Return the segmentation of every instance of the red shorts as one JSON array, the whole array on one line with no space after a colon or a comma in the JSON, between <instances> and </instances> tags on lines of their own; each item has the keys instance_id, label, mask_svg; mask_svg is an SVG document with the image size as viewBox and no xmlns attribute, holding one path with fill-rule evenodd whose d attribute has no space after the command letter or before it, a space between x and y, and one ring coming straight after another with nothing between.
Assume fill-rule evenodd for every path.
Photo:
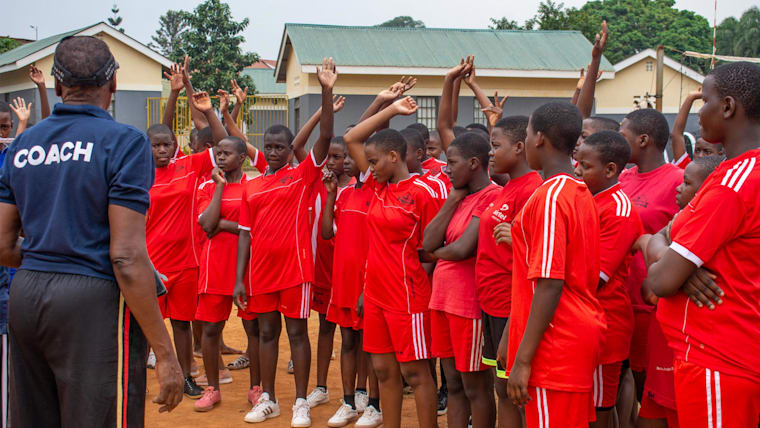
<instances>
[{"instance_id":1,"label":"red shorts","mask_svg":"<svg viewBox=\"0 0 760 428\"><path fill-rule=\"evenodd\" d=\"M590 422L595 420L595 413L592 403L590 392L572 392L552 390L531 386L527 386L531 399L525 406L525 414L526 428L544 428L558 426L565 428L588 428Z\"/></svg>"},{"instance_id":2,"label":"red shorts","mask_svg":"<svg viewBox=\"0 0 760 428\"><path fill-rule=\"evenodd\" d=\"M679 423L685 427L733 428L746 427L757 428L760 412L760 383L741 377L726 374L676 359L674 363L674 374Z\"/></svg>"},{"instance_id":3,"label":"red shorts","mask_svg":"<svg viewBox=\"0 0 760 428\"><path fill-rule=\"evenodd\" d=\"M593 400L594 406L598 409L609 409L615 406L616 402L620 377L622 366L622 361L618 362L600 365L594 370L593 383Z\"/></svg>"},{"instance_id":4,"label":"red shorts","mask_svg":"<svg viewBox=\"0 0 760 428\"><path fill-rule=\"evenodd\" d=\"M248 321L257 319L258 315L257 313L249 311L249 310L251 306L250 303L247 308L245 310L238 307L237 310L237 316L243 320L247 320ZM247 300L249 303L252 299L252 297L251 296L247 296Z\"/></svg>"},{"instance_id":5,"label":"red shorts","mask_svg":"<svg viewBox=\"0 0 760 428\"><path fill-rule=\"evenodd\" d=\"M345 308L330 304L327 311L326 318L327 320L336 324L343 328L350 328L359 331L363 329L363 321L354 308Z\"/></svg>"},{"instance_id":6,"label":"red shorts","mask_svg":"<svg viewBox=\"0 0 760 428\"><path fill-rule=\"evenodd\" d=\"M365 330L363 348L366 352L379 354L384 353L394 353L398 362L407 362L426 359L430 359L430 347L431 343L430 330L430 315L429 311L411 314L400 312L391 312L365 301L364 308L364 316Z\"/></svg>"},{"instance_id":7,"label":"red shorts","mask_svg":"<svg viewBox=\"0 0 760 428\"><path fill-rule=\"evenodd\" d=\"M315 286L312 289L312 294L311 309L323 315L327 314L328 309L331 298L331 289L327 288L322 288Z\"/></svg>"},{"instance_id":8,"label":"red shorts","mask_svg":"<svg viewBox=\"0 0 760 428\"><path fill-rule=\"evenodd\" d=\"M195 316L195 320L216 323L225 321L229 318L232 305L232 296L202 293L198 297L198 302Z\"/></svg>"},{"instance_id":9,"label":"red shorts","mask_svg":"<svg viewBox=\"0 0 760 428\"><path fill-rule=\"evenodd\" d=\"M631 370L638 372L644 372L647 370L649 361L648 346L648 334L649 328L654 312L634 311L635 324L632 338L629 358Z\"/></svg>"},{"instance_id":10,"label":"red shorts","mask_svg":"<svg viewBox=\"0 0 760 428\"><path fill-rule=\"evenodd\" d=\"M191 268L179 271L166 273L167 272L160 272L167 277L165 284L168 293L158 298L158 303L164 318L168 318L181 321L193 321L195 318L197 302L198 276L198 268Z\"/></svg>"},{"instance_id":11,"label":"red shorts","mask_svg":"<svg viewBox=\"0 0 760 428\"><path fill-rule=\"evenodd\" d=\"M638 417L644 419L662 419L666 420L669 428L679 428L678 417L676 410L665 407L656 402L645 393L642 398L641 405L639 412Z\"/></svg>"},{"instance_id":12,"label":"red shorts","mask_svg":"<svg viewBox=\"0 0 760 428\"><path fill-rule=\"evenodd\" d=\"M312 298L312 284L308 283L303 284L269 293L254 295L248 301L247 311L259 314L278 311L288 318L297 319L308 319L310 312L310 306Z\"/></svg>"},{"instance_id":13,"label":"red shorts","mask_svg":"<svg viewBox=\"0 0 760 428\"><path fill-rule=\"evenodd\" d=\"M432 353L435 358L454 358L456 369L460 372L474 372L486 370L490 367L482 363L483 345L483 326L482 319L475 319L462 317L442 311L431 310L432 344Z\"/></svg>"}]
</instances>

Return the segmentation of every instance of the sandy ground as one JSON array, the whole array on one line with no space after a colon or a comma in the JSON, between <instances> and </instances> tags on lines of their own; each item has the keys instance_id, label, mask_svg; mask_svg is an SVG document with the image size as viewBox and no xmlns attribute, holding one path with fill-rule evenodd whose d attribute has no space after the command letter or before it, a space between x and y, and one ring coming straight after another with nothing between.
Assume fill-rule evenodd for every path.
<instances>
[{"instance_id":1,"label":"sandy ground","mask_svg":"<svg viewBox=\"0 0 760 428\"><path fill-rule=\"evenodd\" d=\"M288 374L286 369L290 354L284 325L281 337L276 388L281 410L281 416L259 424L247 424L242 420L251 407L247 401L247 393L249 386L249 373L247 369L232 371L233 383L221 385L222 401L214 410L206 413L198 413L193 410L194 401L185 397L178 407L170 413L159 414L157 406L150 401L159 392L154 370L148 370L146 406L146 427L154 428L205 427L242 427L259 426L263 428L290 427L291 411L295 396L295 386L293 376ZM328 377L328 390L330 394L330 403L313 408L311 412L312 427L327 427L327 421L337 409L343 396L339 370L340 344L340 332L336 329L334 345L336 359L331 362ZM245 335L240 321L233 311L224 331L224 340L230 346L237 349L245 349ZM318 325L318 318L316 312L312 312L309 325L312 353L312 365L308 391L314 388L316 380L316 356ZM413 396L404 395L402 426L412 427L417 425ZM233 361L237 355L224 355L225 363ZM440 427L446 427L445 417L438 417ZM202 358L195 359L203 371Z\"/></svg>"}]
</instances>

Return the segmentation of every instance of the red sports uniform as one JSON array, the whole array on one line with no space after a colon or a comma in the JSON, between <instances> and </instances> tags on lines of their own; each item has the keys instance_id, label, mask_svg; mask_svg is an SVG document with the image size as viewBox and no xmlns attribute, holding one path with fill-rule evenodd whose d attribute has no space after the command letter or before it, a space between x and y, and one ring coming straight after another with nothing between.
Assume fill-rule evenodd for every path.
<instances>
[{"instance_id":1,"label":"red sports uniform","mask_svg":"<svg viewBox=\"0 0 760 428\"><path fill-rule=\"evenodd\" d=\"M480 304L477 293L476 266L476 256L457 261L438 260L433 275L433 287L429 307L432 313L432 355L439 358L454 358L457 370L461 372L472 372L485 370L489 367L482 363L483 337L483 329ZM473 218L479 218L483 212L500 193L501 186L490 184L483 189L467 196L460 202L450 220L445 233L445 242L450 245L462 236Z\"/></svg>"},{"instance_id":2,"label":"red sports uniform","mask_svg":"<svg viewBox=\"0 0 760 428\"><path fill-rule=\"evenodd\" d=\"M395 353L398 361L403 362L430 358L430 316L428 308L431 291L430 280L419 259L423 230L438 211L440 204L437 193L415 173L408 178L397 183L377 183L372 176L368 177L365 185L375 190L368 212L368 228L369 244L366 268L365 303L365 323L364 350L373 353Z\"/></svg>"},{"instance_id":3,"label":"red sports uniform","mask_svg":"<svg viewBox=\"0 0 760 428\"><path fill-rule=\"evenodd\" d=\"M449 189L451 189L451 185L449 177L443 172L437 172L427 171L419 178L422 180L437 192L438 198L444 201L448 198Z\"/></svg>"},{"instance_id":4,"label":"red sports uniform","mask_svg":"<svg viewBox=\"0 0 760 428\"><path fill-rule=\"evenodd\" d=\"M686 152L679 159L675 160L672 161L672 164L682 169L685 169L688 164L691 163L691 159Z\"/></svg>"},{"instance_id":5,"label":"red sports uniform","mask_svg":"<svg viewBox=\"0 0 760 428\"><path fill-rule=\"evenodd\" d=\"M593 383L592 374L598 363L605 325L603 311L596 296L600 270L599 219L593 198L584 183L566 174L558 174L548 179L535 191L516 218L512 226L514 264L507 367L511 371L529 317L534 291L539 279L555 279L564 281L562 293L551 322L545 331L531 363L529 392L538 394L525 407L527 427L546 427L549 420L558 421L564 427L587 427L592 414L591 392Z\"/></svg>"},{"instance_id":6,"label":"red sports uniform","mask_svg":"<svg viewBox=\"0 0 760 428\"><path fill-rule=\"evenodd\" d=\"M675 377L676 399L680 424L685 427L756 427L760 413L760 307L760 264L755 257L760 244L760 207L757 196L760 192L760 150L752 150L723 163L705 180L695 198L676 218L671 230L672 242L670 248L699 267L703 267L716 275L715 283L725 292L723 303L712 310L697 307L683 292L659 300L657 316L675 356Z\"/></svg>"},{"instance_id":7,"label":"red sports uniform","mask_svg":"<svg viewBox=\"0 0 760 428\"><path fill-rule=\"evenodd\" d=\"M672 164L666 164L646 173L638 173L638 165L622 172L619 178L621 188L637 208L644 228L644 233L653 234L665 227L679 209L675 199L676 189L683 181L683 170ZM644 302L641 293L641 286L646 276L647 271L642 254L635 253L627 283L628 290L634 310L635 324L630 353L630 361L631 369L635 371L647 371L649 358L649 343L648 336L649 326L653 319L652 311L654 307Z\"/></svg>"},{"instance_id":8,"label":"red sports uniform","mask_svg":"<svg viewBox=\"0 0 760 428\"><path fill-rule=\"evenodd\" d=\"M194 319L196 308L198 277L198 260L195 253L195 241L194 226L197 222L196 211L196 192L199 177L208 173L216 166L212 148L200 153L173 159L166 167L156 168L154 184L150 191L151 204L146 218L146 244L149 255L156 269L170 279L166 282L167 294L159 298L159 304L165 317L177 320L190 321Z\"/></svg>"},{"instance_id":9,"label":"red sports uniform","mask_svg":"<svg viewBox=\"0 0 760 428\"><path fill-rule=\"evenodd\" d=\"M332 270L334 254L334 239L324 240L321 235L321 225L322 217L325 207L325 202L327 195L326 189L323 182L320 181L314 185L313 206L312 245L312 249L314 257L315 275L314 287L312 289L312 296L311 309L323 315L326 315L330 300L332 285Z\"/></svg>"},{"instance_id":10,"label":"red sports uniform","mask_svg":"<svg viewBox=\"0 0 760 428\"><path fill-rule=\"evenodd\" d=\"M605 283L598 289L598 299L605 313L607 328L599 366L595 372L594 383L594 405L599 408L609 408L615 406L622 362L628 358L634 325L633 311L626 284L633 256L632 246L641 234L643 229L637 210L618 183L610 188L598 193L594 197L599 215L600 227L600 279Z\"/></svg>"},{"instance_id":11,"label":"red sports uniform","mask_svg":"<svg viewBox=\"0 0 760 428\"><path fill-rule=\"evenodd\" d=\"M421 167L426 171L430 172L435 175L443 173L445 175L443 172L447 164L447 162L429 156L426 160L421 163Z\"/></svg>"},{"instance_id":12,"label":"red sports uniform","mask_svg":"<svg viewBox=\"0 0 760 428\"><path fill-rule=\"evenodd\" d=\"M263 313L277 311L288 317L303 319L309 317L311 297L311 285L314 281L314 261L312 253L312 226L314 221L312 199L315 184L321 180L323 162L317 165L312 152L296 168L287 164L272 174L263 174L247 181L243 191L239 222L239 228L250 232L251 248L246 281L248 295L252 296L248 303L248 312Z\"/></svg>"}]
</instances>

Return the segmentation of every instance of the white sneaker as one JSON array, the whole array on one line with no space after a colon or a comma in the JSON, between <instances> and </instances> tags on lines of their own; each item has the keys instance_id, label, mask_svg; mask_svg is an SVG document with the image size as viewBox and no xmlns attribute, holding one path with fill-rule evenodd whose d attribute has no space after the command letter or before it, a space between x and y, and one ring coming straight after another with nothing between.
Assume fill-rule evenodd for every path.
<instances>
[{"instance_id":1,"label":"white sneaker","mask_svg":"<svg viewBox=\"0 0 760 428\"><path fill-rule=\"evenodd\" d=\"M356 428L375 428L383 424L383 417L381 412L372 406L368 406L363 414L359 419L354 426Z\"/></svg>"},{"instance_id":2,"label":"white sneaker","mask_svg":"<svg viewBox=\"0 0 760 428\"><path fill-rule=\"evenodd\" d=\"M262 394L258 401L246 415L244 418L244 422L255 423L262 422L268 419L276 417L280 415L280 410L278 402L272 402L269 397L269 393L262 393Z\"/></svg>"},{"instance_id":3,"label":"white sneaker","mask_svg":"<svg viewBox=\"0 0 760 428\"><path fill-rule=\"evenodd\" d=\"M328 427L343 427L356 420L359 416L357 410L353 409L350 405L346 404L342 404L332 417L328 421Z\"/></svg>"},{"instance_id":4,"label":"white sneaker","mask_svg":"<svg viewBox=\"0 0 760 428\"><path fill-rule=\"evenodd\" d=\"M363 391L356 391L354 395L355 404L357 412L361 413L365 411L368 405L369 398L367 392Z\"/></svg>"},{"instance_id":5,"label":"white sneaker","mask_svg":"<svg viewBox=\"0 0 760 428\"><path fill-rule=\"evenodd\" d=\"M148 357L147 362L147 368L151 369L155 369L156 363L156 357L153 351L151 350Z\"/></svg>"},{"instance_id":6,"label":"white sneaker","mask_svg":"<svg viewBox=\"0 0 760 428\"><path fill-rule=\"evenodd\" d=\"M293 407L293 415L291 421L291 427L311 427L310 408L306 400L299 398L296 402Z\"/></svg>"},{"instance_id":7,"label":"white sneaker","mask_svg":"<svg viewBox=\"0 0 760 428\"><path fill-rule=\"evenodd\" d=\"M329 394L326 390L322 390L322 388L316 387L307 397L306 401L311 409L312 408L322 404L325 404L329 402Z\"/></svg>"}]
</instances>

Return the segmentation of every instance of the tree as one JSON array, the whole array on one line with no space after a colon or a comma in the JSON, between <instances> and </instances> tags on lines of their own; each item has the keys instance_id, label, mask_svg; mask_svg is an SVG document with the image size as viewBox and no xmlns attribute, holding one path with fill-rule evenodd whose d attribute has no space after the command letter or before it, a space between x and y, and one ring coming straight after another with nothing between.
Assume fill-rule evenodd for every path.
<instances>
[{"instance_id":1,"label":"tree","mask_svg":"<svg viewBox=\"0 0 760 428\"><path fill-rule=\"evenodd\" d=\"M118 14L119 13L119 9L116 3L112 7L111 11L113 15L113 16L107 19L110 25L117 28L120 32L124 33L124 29L121 27L119 27L123 20Z\"/></svg>"},{"instance_id":2,"label":"tree","mask_svg":"<svg viewBox=\"0 0 760 428\"><path fill-rule=\"evenodd\" d=\"M179 62L183 55L180 55L183 38L184 33L188 30L189 13L181 10L168 10L165 15L162 15L159 20L160 27L152 37L153 42L147 45L153 49L157 50L170 59L175 62Z\"/></svg>"},{"instance_id":3,"label":"tree","mask_svg":"<svg viewBox=\"0 0 760 428\"><path fill-rule=\"evenodd\" d=\"M377 25L379 27L393 27L416 28L425 28L425 23L419 20L415 20L409 16L398 16L394 18Z\"/></svg>"},{"instance_id":4,"label":"tree","mask_svg":"<svg viewBox=\"0 0 760 428\"><path fill-rule=\"evenodd\" d=\"M205 0L195 8L193 12L187 15L189 30L183 33L179 48L172 52L175 57L187 54L191 57L190 69L193 85L200 90L205 90L214 95L218 89L228 88L231 79L236 79L241 87L249 86L252 93L254 87L252 79L248 76L238 75L243 69L259 60L259 56L255 53L241 51L241 44L246 40L241 34L249 24L250 19L246 18L239 22L233 20L229 6L219 0Z\"/></svg>"},{"instance_id":5,"label":"tree","mask_svg":"<svg viewBox=\"0 0 760 428\"><path fill-rule=\"evenodd\" d=\"M530 30L534 29L547 30L563 30L568 28L568 15L564 9L564 3L556 3L552 0L545 0L539 4L537 13L533 18L529 19L525 22L525 29Z\"/></svg>"},{"instance_id":6,"label":"tree","mask_svg":"<svg viewBox=\"0 0 760 428\"><path fill-rule=\"evenodd\" d=\"M21 45L21 43L16 40L9 37L0 37L0 54L11 50Z\"/></svg>"},{"instance_id":7,"label":"tree","mask_svg":"<svg viewBox=\"0 0 760 428\"><path fill-rule=\"evenodd\" d=\"M756 5L744 12L739 20L733 17L727 18L718 26L716 45L718 54L746 57L760 57L760 10Z\"/></svg>"},{"instance_id":8,"label":"tree","mask_svg":"<svg viewBox=\"0 0 760 428\"><path fill-rule=\"evenodd\" d=\"M499 18L501 19L490 18L491 24L488 28L495 30L518 30L522 28L515 20L510 20L505 17Z\"/></svg>"}]
</instances>

